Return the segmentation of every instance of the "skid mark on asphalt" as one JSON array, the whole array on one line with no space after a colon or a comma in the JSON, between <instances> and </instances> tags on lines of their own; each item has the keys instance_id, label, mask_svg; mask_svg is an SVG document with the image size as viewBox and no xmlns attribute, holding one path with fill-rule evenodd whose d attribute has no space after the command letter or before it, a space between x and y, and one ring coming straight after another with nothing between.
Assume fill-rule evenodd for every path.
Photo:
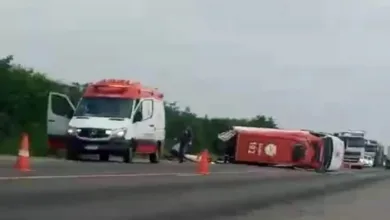
<instances>
[{"instance_id":1,"label":"skid mark on asphalt","mask_svg":"<svg viewBox=\"0 0 390 220\"><path fill-rule=\"evenodd\" d=\"M71 179L94 178L106 178L127 177L147 177L170 176L176 176L180 177L189 176L198 176L201 174L191 173L146 173L140 174L142 173L123 173L121 174L95 174L73 175L51 175L29 176L0 176L0 181L15 180L32 180L55 179ZM210 174L210 175L233 174L240 174L257 173L261 171L257 170L241 170L239 171L217 171Z\"/></svg>"}]
</instances>

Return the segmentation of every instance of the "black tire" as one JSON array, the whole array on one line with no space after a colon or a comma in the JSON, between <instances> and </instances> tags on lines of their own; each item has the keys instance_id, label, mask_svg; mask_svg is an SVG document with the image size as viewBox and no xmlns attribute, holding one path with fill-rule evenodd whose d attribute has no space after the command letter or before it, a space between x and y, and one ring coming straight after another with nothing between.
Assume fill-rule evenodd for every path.
<instances>
[{"instance_id":1,"label":"black tire","mask_svg":"<svg viewBox=\"0 0 390 220\"><path fill-rule=\"evenodd\" d=\"M100 153L99 156L99 160L102 161L106 162L109 161L110 156L109 153Z\"/></svg>"},{"instance_id":2,"label":"black tire","mask_svg":"<svg viewBox=\"0 0 390 220\"><path fill-rule=\"evenodd\" d=\"M385 169L388 170L390 169L390 161L388 160L386 160L385 163Z\"/></svg>"},{"instance_id":3,"label":"black tire","mask_svg":"<svg viewBox=\"0 0 390 220\"><path fill-rule=\"evenodd\" d=\"M327 173L327 171L325 167L324 166L320 166L322 167L315 169L315 172L318 173L323 173L321 174Z\"/></svg>"},{"instance_id":4,"label":"black tire","mask_svg":"<svg viewBox=\"0 0 390 220\"><path fill-rule=\"evenodd\" d=\"M150 163L159 163L160 161L160 157L158 153L156 152L157 153L149 154L149 159Z\"/></svg>"},{"instance_id":5,"label":"black tire","mask_svg":"<svg viewBox=\"0 0 390 220\"><path fill-rule=\"evenodd\" d=\"M294 161L295 162L300 160L304 158L305 157L306 149L303 145L297 144L298 145L294 145L293 148L292 157L292 161Z\"/></svg>"},{"instance_id":6,"label":"black tire","mask_svg":"<svg viewBox=\"0 0 390 220\"><path fill-rule=\"evenodd\" d=\"M79 156L78 152L70 148L67 148L65 158L66 156L66 160L71 160L75 161L79 160Z\"/></svg>"},{"instance_id":7,"label":"black tire","mask_svg":"<svg viewBox=\"0 0 390 220\"><path fill-rule=\"evenodd\" d=\"M123 162L126 163L133 163L133 159L134 155L133 148L129 147L131 148L128 148L125 152L123 156Z\"/></svg>"},{"instance_id":8,"label":"black tire","mask_svg":"<svg viewBox=\"0 0 390 220\"><path fill-rule=\"evenodd\" d=\"M161 151L159 146L158 145L157 150L155 153L149 154L149 159L150 163L154 163L155 164L160 162L160 153Z\"/></svg>"}]
</instances>

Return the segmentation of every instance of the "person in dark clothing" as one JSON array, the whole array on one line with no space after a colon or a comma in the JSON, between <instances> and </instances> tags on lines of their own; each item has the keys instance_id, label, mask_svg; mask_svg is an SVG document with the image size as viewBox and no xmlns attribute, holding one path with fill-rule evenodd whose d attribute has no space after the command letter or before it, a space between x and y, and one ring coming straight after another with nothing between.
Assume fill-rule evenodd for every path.
<instances>
[{"instance_id":1,"label":"person in dark clothing","mask_svg":"<svg viewBox=\"0 0 390 220\"><path fill-rule=\"evenodd\" d=\"M192 145L192 141L193 137L192 129L188 126L182 133L180 136L179 140L180 144L179 153L179 163L183 163L184 161L184 156L186 152L187 152L189 147Z\"/></svg>"}]
</instances>

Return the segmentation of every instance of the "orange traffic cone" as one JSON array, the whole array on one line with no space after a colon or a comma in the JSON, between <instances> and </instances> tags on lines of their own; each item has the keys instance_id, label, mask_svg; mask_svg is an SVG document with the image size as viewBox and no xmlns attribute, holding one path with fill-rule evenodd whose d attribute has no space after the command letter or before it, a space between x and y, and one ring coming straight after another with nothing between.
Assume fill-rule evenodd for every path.
<instances>
[{"instance_id":1,"label":"orange traffic cone","mask_svg":"<svg viewBox=\"0 0 390 220\"><path fill-rule=\"evenodd\" d=\"M198 168L197 173L203 175L208 175L209 173L209 154L207 149L206 149L199 155L200 159L198 163Z\"/></svg>"},{"instance_id":2,"label":"orange traffic cone","mask_svg":"<svg viewBox=\"0 0 390 220\"><path fill-rule=\"evenodd\" d=\"M18 153L18 157L15 166L15 168L19 170L20 171L25 172L30 171L29 146L29 141L28 134L24 133L23 132L19 151Z\"/></svg>"}]
</instances>

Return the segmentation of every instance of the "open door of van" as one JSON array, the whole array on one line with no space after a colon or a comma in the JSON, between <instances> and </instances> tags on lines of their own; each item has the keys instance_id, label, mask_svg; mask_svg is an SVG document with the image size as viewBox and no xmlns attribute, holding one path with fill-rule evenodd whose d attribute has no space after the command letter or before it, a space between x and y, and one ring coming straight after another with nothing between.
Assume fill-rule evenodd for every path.
<instances>
[{"instance_id":1,"label":"open door of van","mask_svg":"<svg viewBox=\"0 0 390 220\"><path fill-rule=\"evenodd\" d=\"M67 95L59 93L54 92L50 92L48 96L47 119L47 133L49 149L53 152L60 148L65 148L65 140L67 133L68 126L69 122L73 115L75 110L74 106Z\"/></svg>"}]
</instances>

